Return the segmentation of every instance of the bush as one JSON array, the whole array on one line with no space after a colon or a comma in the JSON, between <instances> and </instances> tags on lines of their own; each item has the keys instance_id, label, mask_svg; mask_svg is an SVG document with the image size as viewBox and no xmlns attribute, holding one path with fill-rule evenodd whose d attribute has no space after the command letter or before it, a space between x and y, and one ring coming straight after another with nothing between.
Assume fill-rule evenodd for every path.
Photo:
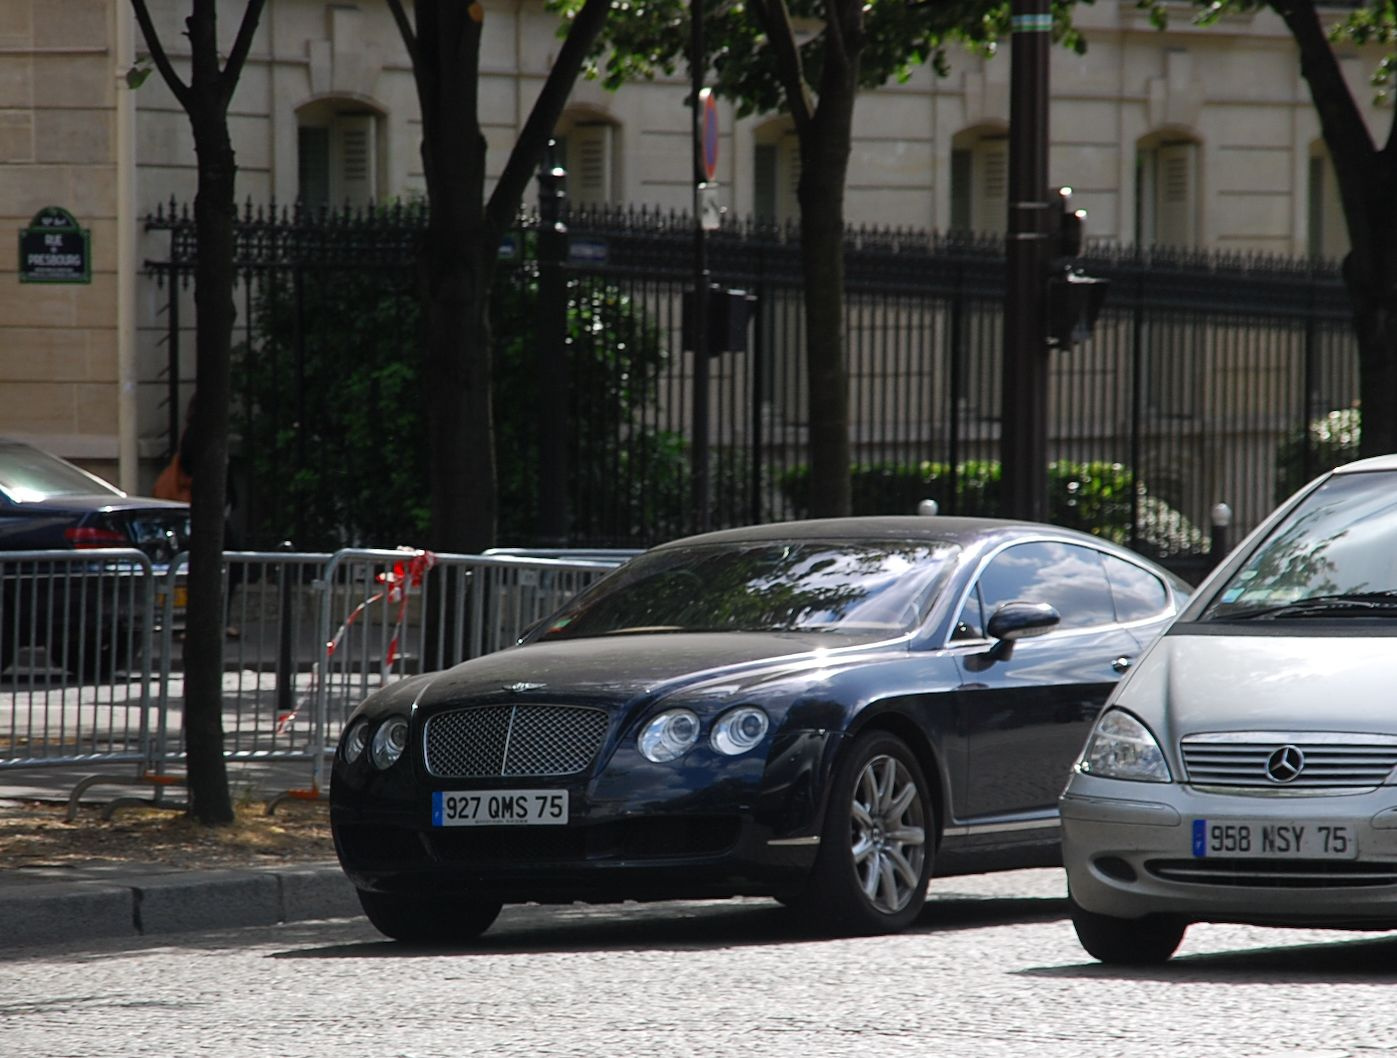
<instances>
[{"instance_id":1,"label":"bush","mask_svg":"<svg viewBox=\"0 0 1397 1058\"><path fill-rule=\"evenodd\" d=\"M1277 452L1277 476L1274 501L1280 503L1318 474L1358 458L1361 435L1361 411L1355 407L1333 410L1309 422L1305 429L1296 431L1281 442ZM1308 470L1306 464L1307 449L1312 457Z\"/></svg>"},{"instance_id":2,"label":"bush","mask_svg":"<svg viewBox=\"0 0 1397 1058\"><path fill-rule=\"evenodd\" d=\"M1048 520L1056 525L1082 530L1123 545L1131 543L1132 499L1139 502L1138 546L1158 558L1206 552L1207 538L1182 514L1158 498L1149 496L1143 483L1137 483L1129 469L1118 463L1055 461L1048 468ZM997 461L966 461L953 468L942 462L926 461L910 465L891 462L857 465L851 469L852 514L912 514L923 499L935 500L940 510L995 518L1002 512L1001 466ZM779 485L796 518L805 516L809 509L809 468L803 464L781 473Z\"/></svg>"},{"instance_id":3,"label":"bush","mask_svg":"<svg viewBox=\"0 0 1397 1058\"><path fill-rule=\"evenodd\" d=\"M317 270L263 285L254 304L255 345L238 349L235 362L245 400L239 425L254 503L249 529L252 539L265 545L291 538L302 549L331 549L354 544L389 546L421 540L429 520L419 305L410 274ZM605 533L623 540L654 526L681 523L688 478L686 445L676 436L643 436L636 423L669 356L659 329L647 320L640 304L609 283L569 283L567 341L571 374L570 497L574 512L608 496ZM539 507L538 376L535 364L538 273L527 267L501 275L494 287L491 315L495 349L495 439L500 539L516 542L534 538Z\"/></svg>"}]
</instances>

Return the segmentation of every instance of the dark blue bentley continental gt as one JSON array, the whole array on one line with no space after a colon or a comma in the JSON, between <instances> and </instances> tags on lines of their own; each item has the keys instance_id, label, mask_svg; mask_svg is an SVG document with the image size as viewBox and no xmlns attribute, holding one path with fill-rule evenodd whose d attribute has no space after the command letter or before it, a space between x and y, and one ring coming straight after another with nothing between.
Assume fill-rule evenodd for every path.
<instances>
[{"instance_id":1,"label":"dark blue bentley continental gt","mask_svg":"<svg viewBox=\"0 0 1397 1058\"><path fill-rule=\"evenodd\" d=\"M716 532L665 544L634 558L525 635L519 646L388 686L364 701L345 728L332 770L331 817L338 856L374 926L405 942L460 942L486 930L506 903L771 896L792 907L823 933L866 934L903 929L919 915L930 876L1060 863L1057 799L1110 688L1183 603L1189 588L1166 571L1100 539L1044 525L942 517L881 517L795 522Z\"/></svg>"}]
</instances>

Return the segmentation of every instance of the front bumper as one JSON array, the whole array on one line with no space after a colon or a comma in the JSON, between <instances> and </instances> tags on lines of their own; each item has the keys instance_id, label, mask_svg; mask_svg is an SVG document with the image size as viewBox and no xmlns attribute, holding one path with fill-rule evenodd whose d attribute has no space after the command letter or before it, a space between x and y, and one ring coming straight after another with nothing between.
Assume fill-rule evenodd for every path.
<instances>
[{"instance_id":1,"label":"front bumper","mask_svg":"<svg viewBox=\"0 0 1397 1058\"><path fill-rule=\"evenodd\" d=\"M838 736L823 730L788 733L766 758L732 761L723 770L685 769L615 759L597 775L564 782L426 784L417 776L370 776L337 763L331 784L331 822L340 863L356 887L373 891L440 896L455 893L494 897L508 903L674 899L756 895L789 896L799 892L814 862L831 747ZM432 790L488 786L499 789L551 787L568 791L569 823L559 826L518 825L448 827L432 826Z\"/></svg>"},{"instance_id":2,"label":"front bumper","mask_svg":"<svg viewBox=\"0 0 1397 1058\"><path fill-rule=\"evenodd\" d=\"M1351 792L1292 795L1204 790L1186 785L1127 782L1074 773L1060 802L1064 863L1073 900L1087 911L1128 919L1159 912L1195 921L1324 926L1380 926L1397 922L1397 787L1387 786ZM1312 849L1323 848L1322 839L1339 826L1358 849L1355 858L1304 857L1271 849L1266 857L1195 852L1195 823L1201 819L1210 824L1263 823L1307 830Z\"/></svg>"}]
</instances>

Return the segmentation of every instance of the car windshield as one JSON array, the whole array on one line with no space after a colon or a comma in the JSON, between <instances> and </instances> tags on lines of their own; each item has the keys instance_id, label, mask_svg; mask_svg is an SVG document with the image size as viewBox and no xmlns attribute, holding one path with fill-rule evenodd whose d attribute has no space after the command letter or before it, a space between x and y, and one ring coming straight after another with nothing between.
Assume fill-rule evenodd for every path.
<instances>
[{"instance_id":1,"label":"car windshield","mask_svg":"<svg viewBox=\"0 0 1397 1058\"><path fill-rule=\"evenodd\" d=\"M714 544L660 550L639 556L551 620L539 637L550 640L649 632L750 631L821 631L888 635L911 631L922 622L959 547L940 541L788 541Z\"/></svg>"},{"instance_id":2,"label":"car windshield","mask_svg":"<svg viewBox=\"0 0 1397 1058\"><path fill-rule=\"evenodd\" d=\"M32 502L60 496L123 495L120 491L65 461L25 444L3 443L0 447L0 487L13 502Z\"/></svg>"},{"instance_id":3,"label":"car windshield","mask_svg":"<svg viewBox=\"0 0 1397 1058\"><path fill-rule=\"evenodd\" d=\"M1223 586L1202 616L1202 620L1275 619L1318 617L1363 617L1397 620L1397 473L1367 472L1332 476L1303 500Z\"/></svg>"}]
</instances>

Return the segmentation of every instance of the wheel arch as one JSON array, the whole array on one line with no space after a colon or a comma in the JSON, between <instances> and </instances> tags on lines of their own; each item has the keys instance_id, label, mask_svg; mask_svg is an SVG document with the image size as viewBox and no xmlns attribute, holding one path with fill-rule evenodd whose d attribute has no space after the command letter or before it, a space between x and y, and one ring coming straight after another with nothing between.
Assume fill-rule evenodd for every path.
<instances>
[{"instance_id":1,"label":"wheel arch","mask_svg":"<svg viewBox=\"0 0 1397 1058\"><path fill-rule=\"evenodd\" d=\"M840 751L845 753L859 737L872 732L884 732L895 735L908 746L922 770L930 791L935 824L935 839L934 848L939 849L945 824L947 787L948 777L939 753L928 735L914 719L890 703L874 703L862 712L841 744Z\"/></svg>"}]
</instances>

